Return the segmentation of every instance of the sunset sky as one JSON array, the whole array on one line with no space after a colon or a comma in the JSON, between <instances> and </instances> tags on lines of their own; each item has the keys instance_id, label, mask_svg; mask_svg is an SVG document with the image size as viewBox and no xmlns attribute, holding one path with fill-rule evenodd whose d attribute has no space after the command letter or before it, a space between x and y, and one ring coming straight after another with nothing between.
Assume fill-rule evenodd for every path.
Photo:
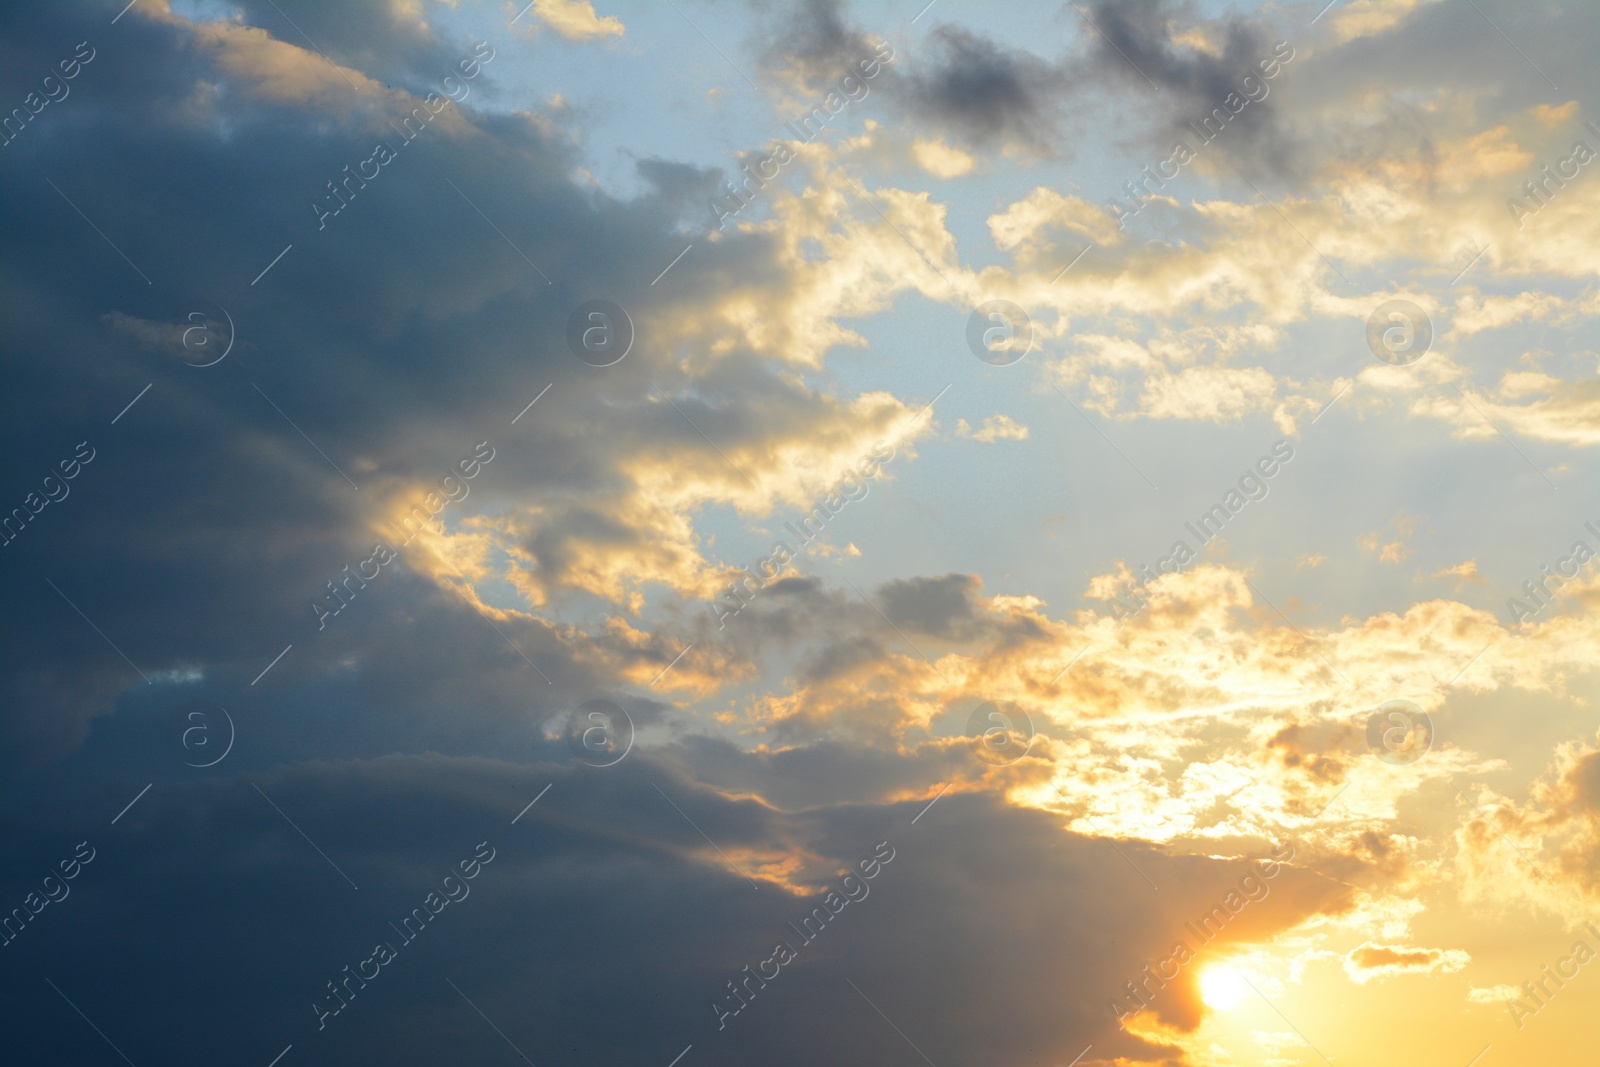
<instances>
[{"instance_id":1,"label":"sunset sky","mask_svg":"<svg viewBox=\"0 0 1600 1067\"><path fill-rule=\"evenodd\" d=\"M1581 1067L1600 1052L1600 19L1600 4L1509 0L711 2L707 0L99 0L8 7L0 20L5 411L0 836L0 1060L32 1064L539 1064L1077 1067Z\"/></svg>"}]
</instances>

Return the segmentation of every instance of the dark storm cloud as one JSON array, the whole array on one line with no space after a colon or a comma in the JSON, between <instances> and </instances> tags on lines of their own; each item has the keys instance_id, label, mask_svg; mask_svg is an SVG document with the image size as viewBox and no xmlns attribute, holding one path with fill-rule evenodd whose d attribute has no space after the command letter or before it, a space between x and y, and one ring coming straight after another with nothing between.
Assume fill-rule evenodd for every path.
<instances>
[{"instance_id":1,"label":"dark storm cloud","mask_svg":"<svg viewBox=\"0 0 1600 1067\"><path fill-rule=\"evenodd\" d=\"M430 757L300 765L239 779L157 788L115 827L41 809L7 852L6 899L29 892L33 872L87 837L96 856L6 951L15 976L1 1013L12 1052L28 1062L90 1062L111 1052L44 980L55 982L135 1063L268 1062L291 1042L298 1062L437 1062L511 1053L453 984L533 1061L667 1062L692 1042L697 1062L794 1064L905 1056L903 1041L849 984L866 993L938 1062L1068 1061L1092 1041L1106 1056L1157 1059L1157 1050L1118 1030L1110 1006L1118 980L1167 955L1184 922L1215 905L1243 874L1242 865L1155 851L1062 833L1054 817L980 796L947 795L912 824L926 803L832 805L789 813L708 791L646 757L601 770ZM1342 886L1292 868L1238 922L1258 938L1346 900ZM409 945L394 928L483 843L494 853L456 901L443 905ZM842 887L839 874L880 849L893 856L808 944L793 927ZM798 952L723 1028L712 1005L782 940ZM319 1032L315 1003L336 1004L327 987L387 942L397 953ZM1189 978L1164 990L1156 1008L1179 1026L1192 1022L1194 997ZM764 856L799 855L786 891L761 870ZM511 819L548 785L551 789L514 826ZM317 844L313 848L271 804L281 808ZM939 921L938 917L983 916L982 923Z\"/></svg>"},{"instance_id":2,"label":"dark storm cloud","mask_svg":"<svg viewBox=\"0 0 1600 1067\"><path fill-rule=\"evenodd\" d=\"M229 150L219 151L218 124L193 122L191 92L210 71L184 30L133 14L120 21L69 100L75 136L19 139L4 160L8 215L19 255L7 259L7 273L30 298L6 337L23 469L53 462L64 440L88 439L99 450L67 499L43 512L7 550L7 585L34 605L29 618L7 618L7 685L33 745L7 745L8 759L52 754L82 735L83 718L107 709L114 693L174 667L205 665L248 681L291 639L305 652L316 645L302 637L315 591L372 547L361 516L370 502L316 453L319 446L372 492L385 478L432 477L482 436L503 439L504 420L473 412L457 421L467 391L435 360L444 347L435 336L413 346L396 334L406 315L394 295L438 293L452 275L437 269L439 243L416 259L383 249L381 234L363 251L307 225L311 195L365 139L333 125L309 129L288 110L238 94L225 116ZM118 322L180 323L202 298L228 307L242 335L234 353L218 366L199 371L128 335ZM416 200L429 162L419 145L382 191ZM426 414L395 384L400 368L427 379L446 404ZM297 245L272 281L291 293L248 284L291 240ZM64 200L81 208L156 284L149 285ZM426 215L412 204L403 242L428 244ZM115 182L98 181L104 157L118 159ZM354 215L341 221L346 242L365 224ZM149 383L152 390L114 424L110 420ZM381 215L376 189L359 206ZM63 18L54 35L80 32Z\"/></svg>"},{"instance_id":3,"label":"dark storm cloud","mask_svg":"<svg viewBox=\"0 0 1600 1067\"><path fill-rule=\"evenodd\" d=\"M9 508L85 441L95 452L62 502L48 504L4 550L4 583L22 609L4 621L4 759L15 764L56 758L86 737L86 723L145 685L170 693L170 672L198 670L258 697L269 686L350 668L368 700L396 716L433 714L463 699L539 717L592 693L609 667L604 646L564 641L548 623L502 619L503 637L459 596L417 573L426 561L407 553L322 633L312 606L333 579L371 554L380 526L410 506L484 440L497 452L447 521L539 500L543 520L521 545L556 598L587 547L648 549L660 531L631 501L631 462L679 452L707 479L738 480L681 413L650 395L681 390L688 380L651 325L715 294L783 287L771 237L736 234L676 265L667 285L650 283L685 248L679 221L703 205L705 174L657 160L640 164L651 190L619 202L573 179L571 145L553 124L446 104L411 143L394 127L423 101L338 78L269 5L255 29L234 22L192 26L154 6L131 9L115 26L62 9L27 9L2 45L15 57L56 57L91 35L98 50L72 91L3 150L5 281ZM728 361L698 380L680 406L729 451L804 438L839 402L754 359ZM324 16L284 9L335 61L364 62L363 28L434 91L432 60L472 54L412 25L399 7ZM626 305L641 337L626 362L603 371L579 363L564 346L566 318L579 303L600 296ZM229 358L204 370L184 363L181 339L196 309L225 308L238 334ZM349 179L380 141L396 146L396 157L367 182ZM487 87L511 53L484 62L473 85ZM295 647L257 688L248 683L291 642ZM474 681L470 698L449 677L465 663ZM23 93L27 63L18 62L4 84ZM334 200L335 178L349 200L335 216L321 217ZM548 385L551 391L513 427L511 419Z\"/></svg>"}]
</instances>

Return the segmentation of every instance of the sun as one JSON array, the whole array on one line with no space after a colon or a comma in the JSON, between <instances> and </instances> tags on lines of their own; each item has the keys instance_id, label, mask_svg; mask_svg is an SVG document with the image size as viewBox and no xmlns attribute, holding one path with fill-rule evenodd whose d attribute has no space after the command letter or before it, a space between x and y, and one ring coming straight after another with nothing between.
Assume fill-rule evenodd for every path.
<instances>
[{"instance_id":1,"label":"sun","mask_svg":"<svg viewBox=\"0 0 1600 1067\"><path fill-rule=\"evenodd\" d=\"M1213 1009L1226 1010L1233 1008L1245 999L1250 990L1248 982L1238 970L1227 964L1214 964L1206 968L1200 975L1200 990L1203 1001Z\"/></svg>"}]
</instances>

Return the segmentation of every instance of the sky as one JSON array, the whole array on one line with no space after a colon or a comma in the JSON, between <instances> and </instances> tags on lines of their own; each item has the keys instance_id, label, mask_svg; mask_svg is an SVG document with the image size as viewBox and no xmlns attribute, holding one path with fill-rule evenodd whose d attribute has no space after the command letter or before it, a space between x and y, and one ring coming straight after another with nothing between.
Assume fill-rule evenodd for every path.
<instances>
[{"instance_id":1,"label":"sky","mask_svg":"<svg viewBox=\"0 0 1600 1067\"><path fill-rule=\"evenodd\" d=\"M1502 0L900 2L102 0L7 7L0 36L4 475L0 689L0 1047L7 1062L95 1064L989 1064L998 1067L1512 1067L1592 1064L1600 992L1600 175L1600 6Z\"/></svg>"}]
</instances>

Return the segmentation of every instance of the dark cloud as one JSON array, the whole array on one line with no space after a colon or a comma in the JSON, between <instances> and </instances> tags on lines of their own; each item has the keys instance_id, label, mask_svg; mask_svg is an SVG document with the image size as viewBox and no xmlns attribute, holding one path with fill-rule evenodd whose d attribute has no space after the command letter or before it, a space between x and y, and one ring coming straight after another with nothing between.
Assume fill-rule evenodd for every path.
<instances>
[{"instance_id":1,"label":"dark cloud","mask_svg":"<svg viewBox=\"0 0 1600 1067\"><path fill-rule=\"evenodd\" d=\"M905 62L893 83L893 94L911 117L947 131L963 143L991 150L1016 145L1042 155L1055 146L1058 121L1071 80L1064 66L1044 60L1025 51L1007 48L960 27L945 25L930 33L934 53L930 59L915 57Z\"/></svg>"},{"instance_id":2,"label":"dark cloud","mask_svg":"<svg viewBox=\"0 0 1600 1067\"><path fill-rule=\"evenodd\" d=\"M970 636L976 616L973 600L980 584L976 576L952 574L936 578L919 578L892 581L882 586L881 595L885 603L885 614L897 625L943 638L954 639Z\"/></svg>"},{"instance_id":3,"label":"dark cloud","mask_svg":"<svg viewBox=\"0 0 1600 1067\"><path fill-rule=\"evenodd\" d=\"M796 90L808 96L820 95L835 87L844 74L853 73L859 61L872 57L881 35L850 23L839 0L806 0L777 22L771 34L762 44L761 69L770 76L786 81Z\"/></svg>"},{"instance_id":4,"label":"dark cloud","mask_svg":"<svg viewBox=\"0 0 1600 1067\"><path fill-rule=\"evenodd\" d=\"M302 1062L343 1059L425 1062L510 1052L462 993L536 1063L557 1055L583 1062L666 1061L693 1042L699 1063L800 1063L905 1054L902 1040L850 985L867 994L940 1063L1072 1057L1091 1041L1108 1054L1147 1058L1153 1049L1119 1030L1108 1007L1124 974L1131 979L1241 878L1239 866L1209 859L1164 857L1153 849L1064 835L1052 817L981 796L948 796L914 825L921 803L828 805L789 813L701 788L647 757L603 769L433 757L309 764L239 779L159 786L115 827L40 811L24 838L8 841L3 892L21 899L39 871L87 837L96 856L6 950L15 979L1 1012L12 1054L31 1061L89 1062L109 1050L44 980L48 977L135 1062L204 1063L241 1058L266 1062L291 1043ZM1237 920L1252 938L1295 922L1312 908L1337 906L1342 893L1306 873L1288 870ZM408 945L393 928L483 842L495 857ZM893 856L807 945L794 929L857 862L876 854ZM799 954L720 1030L712 1004L786 939ZM398 955L319 1032L314 1004L385 941ZM1178 982L1156 1009L1180 1025L1193 989ZM514 826L510 820L548 785L551 789ZM764 864L782 854L805 857L800 866ZM1005 1003L1006 1012L973 1012L973 1003ZM938 918L983 913L981 925ZM1128 861L1167 889L1153 892Z\"/></svg>"},{"instance_id":5,"label":"dark cloud","mask_svg":"<svg viewBox=\"0 0 1600 1067\"><path fill-rule=\"evenodd\" d=\"M807 0L764 42L762 69L808 99L828 92L863 59L873 57L881 41L893 49L887 76L870 83L885 90L906 116L965 145L985 149L1019 148L1042 156L1057 147L1059 121L1072 77L1068 67L997 43L956 25L938 26L927 35L932 47L926 52L913 51L911 35L895 37L889 24L861 26L851 21L839 0Z\"/></svg>"},{"instance_id":6,"label":"dark cloud","mask_svg":"<svg viewBox=\"0 0 1600 1067\"><path fill-rule=\"evenodd\" d=\"M1067 1062L1092 1041L1103 1056L1158 1060L1167 1053L1118 1030L1106 1004L1240 878L1239 864L1063 831L1060 815L1011 806L1002 789L1051 772L1042 754L1004 771L979 762L904 678L953 645L981 659L1053 640L1034 615L989 610L976 575L913 576L857 592L811 575L774 581L722 629L702 598L717 557L696 520L712 509L767 518L744 478L777 481L803 444L848 445L893 422L894 406L864 411L771 351L753 352L706 309L736 303L766 317L803 269L774 233L732 231L697 244L716 171L656 158L637 164L644 192L622 200L589 183L560 113L482 111L512 53L486 64L472 99L446 108L327 219L328 185L374 153L466 50L403 3L248 3L238 17L197 26L149 2L110 25L108 12L37 6L8 11L0 83L14 101L33 88L33 64L91 38L96 59L0 156L8 507L87 441L95 456L2 552L0 711L6 908L20 905L45 871L87 839L97 859L7 947L6 1054L20 1062L97 1062L109 1052L47 978L138 1063L267 1062L293 1042L297 1062L453 1062L505 1051L464 993L536 1061L667 1063L692 1041L698 1063L889 1061L907 1050L850 982L911 1029L937 1062ZM972 146L1056 151L1082 71L946 26L925 58L885 77L908 115ZM898 852L874 888L724 1031L709 1005L852 865L887 840ZM322 1033L310 1007L482 840L498 855L458 903ZM444 517L459 537L436 553L415 543L322 626L316 604L480 441L496 452ZM813 2L764 40L763 72L809 90L830 84L875 41L831 3ZM1243 29L1217 66L1180 50L1153 16L1135 11L1112 27L1185 106L1212 90L1255 41ZM1229 927L1227 942L1259 940L1346 904L1346 886L1297 867ZM641 741L617 768L589 768L553 733L591 697L619 704ZM623 304L638 332L627 361L601 372L566 350L567 316L592 298ZM227 309L236 347L221 364L199 369L183 341L198 307ZM215 768L185 767L185 732L225 710L240 744ZM1267 748L1324 785L1346 766L1291 729ZM1192 1027L1199 1011L1188 975L1157 1003L1166 1022ZM1573 773L1570 803L1594 810L1593 761ZM761 663L785 678L764 694L743 687ZM318 53L375 81L347 85ZM1371 836L1365 851L1387 864L1393 841ZM666 607L634 603L677 580Z\"/></svg>"},{"instance_id":7,"label":"dark cloud","mask_svg":"<svg viewBox=\"0 0 1600 1067\"><path fill-rule=\"evenodd\" d=\"M471 40L446 40L429 19L433 13L425 6L387 0L360 0L332 5L309 0L245 0L237 5L247 23L262 28L275 37L327 56L329 60L389 84L404 86L420 95L436 90L445 76L458 73L454 68L460 57L470 54Z\"/></svg>"},{"instance_id":8,"label":"dark cloud","mask_svg":"<svg viewBox=\"0 0 1600 1067\"><path fill-rule=\"evenodd\" d=\"M1079 53L1047 58L955 25L940 25L928 34L931 51L901 58L889 90L908 116L971 148L1058 157L1071 155L1070 136L1083 129L1105 139L1103 102L1108 93L1121 100L1134 93L1141 114L1155 121L1146 131L1133 131L1165 159L1177 139L1210 157L1207 165L1287 175L1295 164L1297 146L1280 116L1274 88L1283 85L1283 64L1274 66L1276 80L1262 78L1261 62L1274 62L1275 36L1260 23L1237 17L1222 23L1208 22L1188 5L1161 0L1104 1L1071 18L1080 23L1083 48ZM1199 28L1219 40L1215 53L1179 40L1179 34ZM1203 123L1209 117L1224 134L1206 133ZM1213 117L1222 108L1224 121Z\"/></svg>"},{"instance_id":9,"label":"dark cloud","mask_svg":"<svg viewBox=\"0 0 1600 1067\"><path fill-rule=\"evenodd\" d=\"M711 173L656 160L640 164L651 189L622 202L573 179L571 146L559 129L528 114L494 116L450 104L409 143L393 128L420 100L347 87L268 5L256 29L233 21L197 28L152 6L95 31L98 51L65 101L42 114L0 157L4 183L7 423L14 506L83 440L97 451L62 502L50 504L4 552L6 591L31 608L4 621L4 759L20 763L60 758L120 699L172 671L199 670L244 688L289 643L295 646L263 687L349 670L372 704L430 714L456 700L454 671L473 664L474 700L540 717L600 689L618 649L528 618L487 622L413 549L322 632L311 604L480 440L498 450L446 522L540 500L540 517L520 537L541 593L566 604L593 551L635 550L664 570L687 565L686 547L660 544L662 513L642 504L638 465L666 454L709 484L745 485L699 433L756 459L817 434L818 418L846 421L841 400L798 383L762 357L727 361L692 382L654 325L713 293L768 299L787 283L770 237L732 234L675 266L669 286L650 283L684 248L681 220L702 207ZM369 46L420 72L458 45L439 42L399 5L377 8L366 44L358 15L284 9L336 62L364 63ZM599 297L625 305L640 336L626 361L601 373L566 350L566 319L581 302ZM237 333L232 354L202 370L180 357L191 310L225 308ZM60 12L19 22L4 46L32 56L67 54L89 29ZM346 185L348 205L322 222L313 207L382 141L398 147L376 179ZM489 86L508 54L486 63L475 84ZM551 393L513 427L511 419L548 385ZM693 388L678 401L693 423L659 396ZM319 77L325 96L293 96ZM627 576L600 592L621 599Z\"/></svg>"},{"instance_id":10,"label":"dark cloud","mask_svg":"<svg viewBox=\"0 0 1600 1067\"><path fill-rule=\"evenodd\" d=\"M1166 137L1176 138L1198 151L1225 156L1235 166L1255 172L1289 173L1296 153L1295 142L1279 118L1278 103L1272 92L1297 72L1282 64L1295 54L1292 46L1277 52L1278 39L1262 23L1238 17L1205 28L1217 38L1221 50L1214 52L1179 43L1175 35L1198 22L1187 6L1160 0L1116 3L1104 0L1093 9L1096 73L1129 90L1155 86L1163 93L1167 127L1159 144L1170 149ZM1273 77L1264 77L1264 68L1274 71Z\"/></svg>"}]
</instances>

